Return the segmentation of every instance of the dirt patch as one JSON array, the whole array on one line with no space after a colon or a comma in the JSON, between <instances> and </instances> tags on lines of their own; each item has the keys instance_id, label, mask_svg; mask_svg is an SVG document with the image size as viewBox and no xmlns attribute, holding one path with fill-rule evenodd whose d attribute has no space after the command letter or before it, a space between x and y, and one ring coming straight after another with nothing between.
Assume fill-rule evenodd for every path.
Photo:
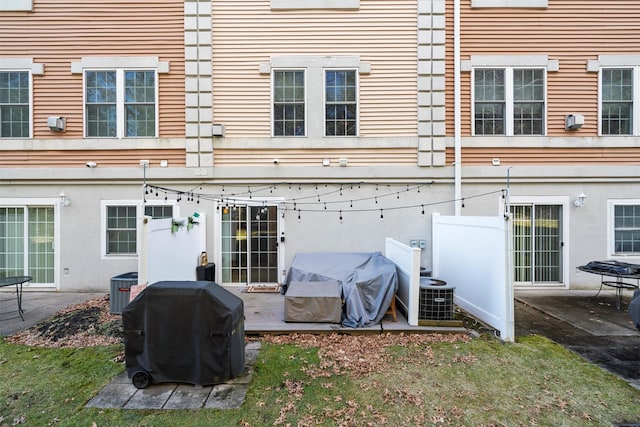
<instances>
[{"instance_id":1,"label":"dirt patch","mask_svg":"<svg viewBox=\"0 0 640 427\"><path fill-rule=\"evenodd\" d=\"M123 334L121 316L110 314L109 305L109 296L105 295L82 303L72 305L34 326L24 331L19 332L6 339L11 343L43 347L87 347L119 344L123 343Z\"/></svg>"}]
</instances>

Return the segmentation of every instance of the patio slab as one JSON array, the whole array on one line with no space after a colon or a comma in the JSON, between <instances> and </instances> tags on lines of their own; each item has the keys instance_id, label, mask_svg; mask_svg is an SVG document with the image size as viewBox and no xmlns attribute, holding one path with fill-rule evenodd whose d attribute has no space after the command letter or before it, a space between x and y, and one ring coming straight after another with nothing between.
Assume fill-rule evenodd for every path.
<instances>
[{"instance_id":1,"label":"patio slab","mask_svg":"<svg viewBox=\"0 0 640 427\"><path fill-rule=\"evenodd\" d=\"M222 384L210 386L202 386L179 383L170 383L152 384L143 390L135 388L125 372L117 376L84 406L94 408L149 409L163 410L176 409L192 409L207 408L224 409L239 408L243 402L254 372L253 367L261 346L259 342L253 341L248 343L245 348L245 370L240 376L230 379Z\"/></svg>"}]
</instances>

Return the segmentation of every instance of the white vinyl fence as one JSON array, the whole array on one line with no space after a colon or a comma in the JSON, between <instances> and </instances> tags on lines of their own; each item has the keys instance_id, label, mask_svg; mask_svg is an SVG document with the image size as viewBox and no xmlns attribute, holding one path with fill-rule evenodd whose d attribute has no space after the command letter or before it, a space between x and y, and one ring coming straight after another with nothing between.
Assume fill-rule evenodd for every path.
<instances>
[{"instance_id":1,"label":"white vinyl fence","mask_svg":"<svg viewBox=\"0 0 640 427\"><path fill-rule=\"evenodd\" d=\"M161 281L169 281L196 280L196 268L199 264L200 254L206 250L206 228L205 215L200 212L196 218L194 214L191 218L198 223L189 227L189 218L161 219L152 219L148 217L143 217L141 226L142 234L138 270L139 274L138 283L143 284L151 284ZM173 221L183 224L172 230Z\"/></svg>"},{"instance_id":2,"label":"white vinyl fence","mask_svg":"<svg viewBox=\"0 0 640 427\"><path fill-rule=\"evenodd\" d=\"M514 342L514 303L511 254L511 220L507 217L441 216L435 213L432 218L433 258L433 276L446 281L448 285L455 286L454 295L454 303L467 312L499 331L501 341Z\"/></svg>"},{"instance_id":3,"label":"white vinyl fence","mask_svg":"<svg viewBox=\"0 0 640 427\"><path fill-rule=\"evenodd\" d=\"M398 276L398 289L396 293L396 302L407 315L409 325L414 326L418 326L419 300L419 282L420 260L421 249L409 246L388 237L385 242L385 257L389 259L396 264Z\"/></svg>"}]
</instances>

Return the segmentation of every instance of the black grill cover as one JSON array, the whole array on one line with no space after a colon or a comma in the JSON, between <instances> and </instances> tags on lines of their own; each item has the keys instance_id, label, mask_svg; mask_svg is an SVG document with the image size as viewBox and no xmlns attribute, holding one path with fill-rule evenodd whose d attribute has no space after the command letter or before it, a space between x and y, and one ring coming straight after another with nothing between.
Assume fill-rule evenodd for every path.
<instances>
[{"instance_id":1,"label":"black grill cover","mask_svg":"<svg viewBox=\"0 0 640 427\"><path fill-rule=\"evenodd\" d=\"M244 309L242 299L213 282L205 281L162 281L150 285L125 307L122 316L125 339L125 362L129 379L137 372L147 372L152 382L181 382L199 385L217 384L242 374L244 367Z\"/></svg>"}]
</instances>

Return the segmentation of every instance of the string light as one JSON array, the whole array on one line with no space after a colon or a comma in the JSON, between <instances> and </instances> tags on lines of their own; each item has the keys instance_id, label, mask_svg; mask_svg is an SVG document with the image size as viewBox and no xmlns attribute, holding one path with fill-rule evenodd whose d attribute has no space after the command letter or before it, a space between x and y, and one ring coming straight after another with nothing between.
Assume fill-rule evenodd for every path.
<instances>
[{"instance_id":1,"label":"string light","mask_svg":"<svg viewBox=\"0 0 640 427\"><path fill-rule=\"evenodd\" d=\"M391 184L384 184L390 191L385 191L381 188L379 183L371 183L371 188L375 187L379 194L357 198L350 198L346 207L347 200L338 200L338 196L344 196L344 191L355 187L363 188L362 183L342 184L336 183L332 189L328 184L324 184L327 191L300 197L286 201L279 201L278 209L282 211L284 219L286 217L285 212L289 210L298 211L298 219L301 220L301 211L330 213L335 212L344 219L345 208L352 212L368 212L379 210L381 219L385 218L383 210L396 210L420 207L420 213L424 215L426 206L440 205L455 202L460 202L462 207L466 207L466 199L482 197L494 194L500 193L503 198L507 197L506 190L502 189L453 200L441 200L428 203L421 201L417 203L406 203L402 205L387 205L382 201L394 194L399 201L401 191L410 191L414 189L419 192L424 185L432 187L435 181L425 183L409 184L403 183L401 189ZM232 204L234 210L246 207L245 200L252 199L260 192L268 190L272 192L279 185L287 187L291 184L284 183L261 186L242 186L246 191L227 193L228 197L220 194L208 194L196 192L196 188L202 189L202 185L186 191L152 185L145 183L144 194L156 195L164 193L164 200L167 201L169 193L176 195L176 203L181 202L184 194L186 193L187 202L195 201L199 204L201 198L215 202L217 212L226 200L227 210ZM354 202L362 202L373 200L376 207L369 205L354 209ZM220 191L228 192L228 187L220 183ZM267 199L260 200L264 206L271 202ZM310 184L311 188L319 189L320 184ZM300 204L309 205L309 208L300 209ZM144 203L149 203L148 197L143 197ZM298 188L302 191L302 185L298 182ZM342 204L332 209L331 205ZM301 201L312 197L314 200Z\"/></svg>"}]
</instances>

